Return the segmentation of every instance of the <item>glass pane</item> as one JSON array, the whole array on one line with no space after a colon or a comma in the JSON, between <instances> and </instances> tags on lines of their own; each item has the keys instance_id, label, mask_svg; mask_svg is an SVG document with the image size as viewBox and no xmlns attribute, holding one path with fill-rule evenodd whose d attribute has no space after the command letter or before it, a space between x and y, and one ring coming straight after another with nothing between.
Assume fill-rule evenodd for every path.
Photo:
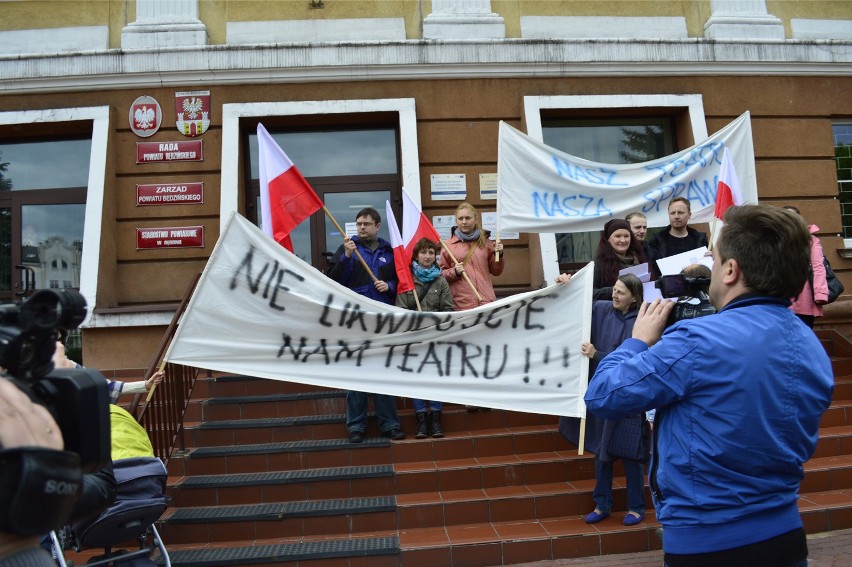
<instances>
[{"instance_id":1,"label":"glass pane","mask_svg":"<svg viewBox=\"0 0 852 567\"><path fill-rule=\"evenodd\" d=\"M25 205L21 207L22 232L21 237L21 256L23 265L33 269L35 276L35 284L37 289L52 287L59 288L79 288L85 208L85 204L59 204L55 205Z\"/></svg>"},{"instance_id":2,"label":"glass pane","mask_svg":"<svg viewBox=\"0 0 852 567\"><path fill-rule=\"evenodd\" d=\"M325 205L343 230L351 234L356 234L355 223L357 213L367 207L373 207L378 211L382 219L381 226L379 232L379 237L389 241L390 237L385 216L385 202L390 199L390 191L372 191L368 192L325 193ZM343 237L331 221L326 219L326 244L329 252L335 252L343 241Z\"/></svg>"},{"instance_id":3,"label":"glass pane","mask_svg":"<svg viewBox=\"0 0 852 567\"><path fill-rule=\"evenodd\" d=\"M0 208L0 292L10 292L12 287L12 257L11 220L11 208Z\"/></svg>"},{"instance_id":4,"label":"glass pane","mask_svg":"<svg viewBox=\"0 0 852 567\"><path fill-rule=\"evenodd\" d=\"M379 174L396 174L398 170L395 129L370 129L272 133L272 136L305 177L345 176ZM257 134L249 134L251 179L258 179L257 144Z\"/></svg>"},{"instance_id":5,"label":"glass pane","mask_svg":"<svg viewBox=\"0 0 852 567\"><path fill-rule=\"evenodd\" d=\"M674 153L671 120L667 118L637 118L633 119L612 119L591 120L555 119L543 121L543 140L545 144L575 156L592 161L614 164L638 163L655 159ZM600 239L600 230L591 232L555 234L559 263L584 263L592 260Z\"/></svg>"},{"instance_id":6,"label":"glass pane","mask_svg":"<svg viewBox=\"0 0 852 567\"><path fill-rule=\"evenodd\" d=\"M0 189L23 190L87 187L88 183L91 139L76 140L46 141L8 144L0 142L0 163L8 164L2 175L9 187L3 187L0 180Z\"/></svg>"},{"instance_id":7,"label":"glass pane","mask_svg":"<svg viewBox=\"0 0 852 567\"><path fill-rule=\"evenodd\" d=\"M313 261L311 247L310 220L306 220L291 231L290 235L295 254L310 265ZM255 210L260 212L260 196L256 197ZM262 218L259 214L257 225L262 231Z\"/></svg>"},{"instance_id":8,"label":"glass pane","mask_svg":"<svg viewBox=\"0 0 852 567\"><path fill-rule=\"evenodd\" d=\"M834 148L838 186L838 191L841 208L841 220L844 238L852 238L852 123L839 123L833 125Z\"/></svg>"}]
</instances>

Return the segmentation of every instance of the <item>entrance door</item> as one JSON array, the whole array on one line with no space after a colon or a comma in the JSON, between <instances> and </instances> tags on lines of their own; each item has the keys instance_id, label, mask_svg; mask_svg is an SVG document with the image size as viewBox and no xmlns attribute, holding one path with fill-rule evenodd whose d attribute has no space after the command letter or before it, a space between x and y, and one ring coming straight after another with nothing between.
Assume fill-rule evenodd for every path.
<instances>
[{"instance_id":1,"label":"entrance door","mask_svg":"<svg viewBox=\"0 0 852 567\"><path fill-rule=\"evenodd\" d=\"M353 225L350 234L354 233L355 216L362 208L373 207L378 211L382 219L379 237L389 240L385 208L386 201L390 201L397 219L401 219L401 185L398 162L398 138L396 127L357 126L333 129L326 127L309 129L302 126L298 129L269 129L273 137L307 180L343 231L347 233L347 223ZM296 255L322 271L327 267L327 258L342 244L344 235L326 215L322 208L290 233ZM259 225L259 188L257 160L257 140L252 128L248 137L250 160L247 182L246 217Z\"/></svg>"},{"instance_id":2,"label":"entrance door","mask_svg":"<svg viewBox=\"0 0 852 567\"><path fill-rule=\"evenodd\" d=\"M37 289L79 289L86 196L91 140L79 139L10 142L0 141L0 302L14 301L25 297Z\"/></svg>"}]
</instances>

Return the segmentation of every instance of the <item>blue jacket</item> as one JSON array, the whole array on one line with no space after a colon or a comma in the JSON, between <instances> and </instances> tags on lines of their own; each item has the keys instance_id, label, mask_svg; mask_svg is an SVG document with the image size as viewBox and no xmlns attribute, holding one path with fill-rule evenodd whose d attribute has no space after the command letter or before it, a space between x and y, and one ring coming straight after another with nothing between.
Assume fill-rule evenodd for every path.
<instances>
[{"instance_id":1,"label":"blue jacket","mask_svg":"<svg viewBox=\"0 0 852 567\"><path fill-rule=\"evenodd\" d=\"M816 336L788 308L787 300L747 294L732 301L717 314L679 322L668 329L652 348L632 337L601 362L584 398L589 410L603 417L615 418L641 410L657 409L654 431L654 453L648 477L659 520L665 528L664 551L676 554L697 554L736 548L768 539L803 526L796 504L804 463L816 449L820 418L830 404L834 380L828 356Z\"/></svg>"},{"instance_id":2,"label":"blue jacket","mask_svg":"<svg viewBox=\"0 0 852 567\"><path fill-rule=\"evenodd\" d=\"M387 292L383 294L377 291L372 280L354 253L350 258L346 258L343 244L338 248L333 257L327 273L332 279L362 295L383 303L394 305L396 296L397 282L393 250L390 244L383 239L378 238L379 246L373 251L361 244L356 235L351 238L356 243L357 249L375 276L388 284L389 288Z\"/></svg>"},{"instance_id":3,"label":"blue jacket","mask_svg":"<svg viewBox=\"0 0 852 567\"><path fill-rule=\"evenodd\" d=\"M594 359L590 361L589 374L593 374L598 363L611 352L615 350L623 341L631 336L638 310L629 311L625 314L613 308L612 301L593 301L590 341L597 351ZM612 460L601 447L602 438L604 434L604 420L591 413L587 413L584 443L587 450L597 455L604 460ZM566 439L575 445L579 445L580 418L560 417L559 424L559 430Z\"/></svg>"}]
</instances>

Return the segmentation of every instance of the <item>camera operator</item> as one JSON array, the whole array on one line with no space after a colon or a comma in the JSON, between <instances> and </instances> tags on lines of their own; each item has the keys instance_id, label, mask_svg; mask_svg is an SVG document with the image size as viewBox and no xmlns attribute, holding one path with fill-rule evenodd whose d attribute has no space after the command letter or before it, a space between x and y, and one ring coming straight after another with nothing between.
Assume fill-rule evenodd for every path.
<instances>
[{"instance_id":1,"label":"camera operator","mask_svg":"<svg viewBox=\"0 0 852 567\"><path fill-rule=\"evenodd\" d=\"M63 450L63 441L60 428L45 407L34 403L10 381L0 378L0 445L3 451L23 447L41 448L59 452ZM38 536L23 536L2 532L0 536L0 563L5 567L55 567L55 563L49 553L38 546ZM0 456L0 474L5 479L7 475L7 462ZM5 493L11 487L4 482L0 490Z\"/></svg>"},{"instance_id":2,"label":"camera operator","mask_svg":"<svg viewBox=\"0 0 852 567\"><path fill-rule=\"evenodd\" d=\"M789 311L790 299L804 286L810 255L810 235L803 221L790 212L770 206L746 205L728 208L715 250L709 296L718 314L665 328L674 303L657 300L641 307L630 338L600 363L584 397L588 410L607 419L617 419L643 409L658 408L649 481L663 535L664 562L667 567L734 565L754 567L806 567L808 550L797 502L803 467L817 447L820 419L831 402L834 379L829 358L816 336Z\"/></svg>"}]
</instances>

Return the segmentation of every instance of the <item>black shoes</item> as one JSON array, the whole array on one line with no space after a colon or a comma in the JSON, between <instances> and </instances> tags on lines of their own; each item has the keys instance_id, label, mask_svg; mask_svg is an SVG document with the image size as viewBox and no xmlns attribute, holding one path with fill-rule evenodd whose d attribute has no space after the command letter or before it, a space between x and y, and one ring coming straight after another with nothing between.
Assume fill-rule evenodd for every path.
<instances>
[{"instance_id":1,"label":"black shoes","mask_svg":"<svg viewBox=\"0 0 852 567\"><path fill-rule=\"evenodd\" d=\"M396 427L392 429L382 433L383 436L392 440L402 440L406 438L405 434L401 430L400 428Z\"/></svg>"},{"instance_id":2,"label":"black shoes","mask_svg":"<svg viewBox=\"0 0 852 567\"><path fill-rule=\"evenodd\" d=\"M363 432L356 431L349 433L348 438L349 443L357 444L363 442Z\"/></svg>"}]
</instances>

